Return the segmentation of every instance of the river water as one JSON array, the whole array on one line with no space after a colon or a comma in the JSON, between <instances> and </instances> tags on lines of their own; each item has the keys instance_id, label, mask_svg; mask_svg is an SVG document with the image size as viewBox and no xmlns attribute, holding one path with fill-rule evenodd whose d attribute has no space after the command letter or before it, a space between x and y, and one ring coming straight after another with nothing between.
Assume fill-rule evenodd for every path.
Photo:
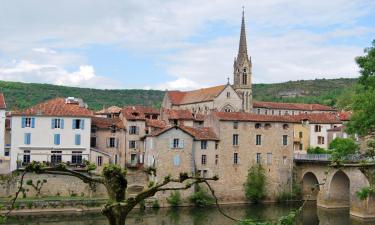
<instances>
[{"instance_id":1,"label":"river water","mask_svg":"<svg viewBox=\"0 0 375 225\"><path fill-rule=\"evenodd\" d=\"M234 222L226 218L218 212L216 207L200 209L192 208L166 209L166 208L156 210L150 209L142 212L137 208L130 214L126 224L129 225L233 225ZM32 215L24 216L11 217L6 224L41 225L91 225L108 224L105 217L98 213L86 213L64 214L57 214ZM375 221L367 221L359 220L350 217L348 209L332 210L317 208L314 203L310 203L305 206L303 211L299 218L298 225L375 225ZM261 205L250 205L224 206L223 210L235 218L250 218L256 220L273 220L283 215L287 215L290 210L298 208L299 204L263 204Z\"/></svg>"}]
</instances>

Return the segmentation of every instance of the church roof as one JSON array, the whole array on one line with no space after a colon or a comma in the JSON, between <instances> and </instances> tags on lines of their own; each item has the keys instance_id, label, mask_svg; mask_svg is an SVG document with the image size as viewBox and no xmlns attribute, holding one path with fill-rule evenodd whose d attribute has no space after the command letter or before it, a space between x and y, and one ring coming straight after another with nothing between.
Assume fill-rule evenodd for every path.
<instances>
[{"instance_id":1,"label":"church roof","mask_svg":"<svg viewBox=\"0 0 375 225\"><path fill-rule=\"evenodd\" d=\"M170 100L173 105L181 105L194 103L201 102L211 101L216 97L223 91L226 86L227 85L219 85L221 86L217 86L190 91L182 92L184 91L168 91L167 93Z\"/></svg>"},{"instance_id":2,"label":"church roof","mask_svg":"<svg viewBox=\"0 0 375 225\"><path fill-rule=\"evenodd\" d=\"M319 104L311 104L295 103L291 103L271 102L266 102L254 101L253 103L253 107L256 108L278 109L296 110L311 111L336 111L332 107Z\"/></svg>"}]
</instances>

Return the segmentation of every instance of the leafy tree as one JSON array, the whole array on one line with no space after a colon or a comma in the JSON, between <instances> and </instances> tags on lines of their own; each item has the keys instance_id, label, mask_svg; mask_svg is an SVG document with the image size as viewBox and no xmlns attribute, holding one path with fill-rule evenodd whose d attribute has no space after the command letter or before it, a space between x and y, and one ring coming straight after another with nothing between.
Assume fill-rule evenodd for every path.
<instances>
[{"instance_id":1,"label":"leafy tree","mask_svg":"<svg viewBox=\"0 0 375 225\"><path fill-rule=\"evenodd\" d=\"M330 143L329 148L331 151L333 157L336 158L342 158L346 156L351 154L355 154L358 151L359 147L358 145L353 139L349 138L336 138Z\"/></svg>"},{"instance_id":2,"label":"leafy tree","mask_svg":"<svg viewBox=\"0 0 375 225\"><path fill-rule=\"evenodd\" d=\"M259 202L265 195L265 185L266 179L265 172L261 164L254 164L248 171L247 179L244 185L245 190L245 194L248 199L255 203Z\"/></svg>"}]
</instances>

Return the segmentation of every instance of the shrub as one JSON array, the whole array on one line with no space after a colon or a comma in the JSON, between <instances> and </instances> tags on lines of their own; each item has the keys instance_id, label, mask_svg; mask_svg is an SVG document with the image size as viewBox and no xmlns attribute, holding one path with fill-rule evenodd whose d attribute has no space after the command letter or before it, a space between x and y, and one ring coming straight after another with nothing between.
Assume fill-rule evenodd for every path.
<instances>
[{"instance_id":1,"label":"shrub","mask_svg":"<svg viewBox=\"0 0 375 225\"><path fill-rule=\"evenodd\" d=\"M170 194L169 198L167 198L167 202L173 207L176 207L180 205L182 201L181 199L181 195L179 191L175 191Z\"/></svg>"},{"instance_id":2,"label":"shrub","mask_svg":"<svg viewBox=\"0 0 375 225\"><path fill-rule=\"evenodd\" d=\"M317 147L310 147L307 149L307 153L310 154L328 154L331 153L327 150L323 148Z\"/></svg>"},{"instance_id":3,"label":"shrub","mask_svg":"<svg viewBox=\"0 0 375 225\"><path fill-rule=\"evenodd\" d=\"M30 209L33 207L33 202L29 201L31 202L27 202L26 205L27 208Z\"/></svg>"},{"instance_id":4,"label":"shrub","mask_svg":"<svg viewBox=\"0 0 375 225\"><path fill-rule=\"evenodd\" d=\"M334 158L339 159L344 157L350 154L354 154L358 151L359 147L357 143L352 139L348 138L336 138L330 143L329 148L332 152L333 159Z\"/></svg>"},{"instance_id":5,"label":"shrub","mask_svg":"<svg viewBox=\"0 0 375 225\"><path fill-rule=\"evenodd\" d=\"M195 192L189 197L190 202L195 206L198 207L204 207L213 203L214 201L214 199L206 192L207 191L200 186L198 185L197 184Z\"/></svg>"},{"instance_id":6,"label":"shrub","mask_svg":"<svg viewBox=\"0 0 375 225\"><path fill-rule=\"evenodd\" d=\"M160 204L159 204L158 200L154 200L152 204L152 208L155 209L159 209L160 208Z\"/></svg>"},{"instance_id":7,"label":"shrub","mask_svg":"<svg viewBox=\"0 0 375 225\"><path fill-rule=\"evenodd\" d=\"M244 185L245 190L245 194L248 199L256 203L260 201L265 195L265 184L266 178L265 173L263 168L260 164L256 164L251 167L248 171L247 179Z\"/></svg>"},{"instance_id":8,"label":"shrub","mask_svg":"<svg viewBox=\"0 0 375 225\"><path fill-rule=\"evenodd\" d=\"M371 187L363 187L363 188L356 192L357 197L361 200L365 200L367 198L372 195L372 196L375 195L375 190Z\"/></svg>"}]
</instances>

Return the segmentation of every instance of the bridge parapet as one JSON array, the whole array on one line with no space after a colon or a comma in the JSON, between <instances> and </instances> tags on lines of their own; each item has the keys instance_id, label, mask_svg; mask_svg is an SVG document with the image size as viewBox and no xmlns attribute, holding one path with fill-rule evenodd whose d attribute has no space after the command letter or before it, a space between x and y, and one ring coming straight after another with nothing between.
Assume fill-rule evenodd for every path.
<instances>
[{"instance_id":1,"label":"bridge parapet","mask_svg":"<svg viewBox=\"0 0 375 225\"><path fill-rule=\"evenodd\" d=\"M300 154L296 153L295 155L294 153L294 161L314 161L329 162L331 157L331 155L329 154Z\"/></svg>"}]
</instances>

